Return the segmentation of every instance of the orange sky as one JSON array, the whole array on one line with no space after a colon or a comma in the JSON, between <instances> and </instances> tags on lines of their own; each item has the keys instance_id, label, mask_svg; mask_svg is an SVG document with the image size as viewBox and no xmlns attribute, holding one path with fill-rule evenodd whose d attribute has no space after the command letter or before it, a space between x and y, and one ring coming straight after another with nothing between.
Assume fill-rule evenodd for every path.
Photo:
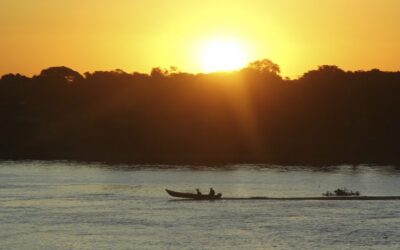
<instances>
[{"instance_id":1,"label":"orange sky","mask_svg":"<svg viewBox=\"0 0 400 250\"><path fill-rule=\"evenodd\" d=\"M19 72L28 75L37 74L45 67L65 65L81 72L99 70L111 70L119 68L129 72L135 71L148 72L155 66L167 67L173 64L183 71L196 72L201 71L198 53L200 44L216 37L237 40L246 45L249 61L264 58L268 58L280 65L284 76L295 77L322 64L334 64L348 70L379 68L385 70L400 70L400 0L282 0L278 1L266 0L195 0L114 0L0 0L0 75Z\"/></svg>"}]
</instances>

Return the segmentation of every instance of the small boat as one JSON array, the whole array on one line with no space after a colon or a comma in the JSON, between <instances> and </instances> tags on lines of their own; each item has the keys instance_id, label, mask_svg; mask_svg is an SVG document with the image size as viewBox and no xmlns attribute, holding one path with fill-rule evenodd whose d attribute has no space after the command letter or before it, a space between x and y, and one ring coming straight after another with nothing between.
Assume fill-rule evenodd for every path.
<instances>
[{"instance_id":1,"label":"small boat","mask_svg":"<svg viewBox=\"0 0 400 250\"><path fill-rule=\"evenodd\" d=\"M221 199L222 195L222 194L219 193L216 195L201 194L189 193L176 192L171 190L165 189L168 194L173 197L189 199L202 200L214 200Z\"/></svg>"}]
</instances>

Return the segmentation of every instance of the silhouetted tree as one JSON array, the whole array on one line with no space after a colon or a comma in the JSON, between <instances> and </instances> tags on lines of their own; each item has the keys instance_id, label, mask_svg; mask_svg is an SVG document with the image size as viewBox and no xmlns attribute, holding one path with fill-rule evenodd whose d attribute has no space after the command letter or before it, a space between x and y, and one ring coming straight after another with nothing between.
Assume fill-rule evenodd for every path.
<instances>
[{"instance_id":1,"label":"silhouetted tree","mask_svg":"<svg viewBox=\"0 0 400 250\"><path fill-rule=\"evenodd\" d=\"M23 82L29 80L29 78L20 74L6 74L1 77L1 81L6 82Z\"/></svg>"},{"instance_id":2,"label":"silhouetted tree","mask_svg":"<svg viewBox=\"0 0 400 250\"><path fill-rule=\"evenodd\" d=\"M261 60L255 61L249 64L247 68L257 70L255 71L264 72L275 74L278 75L280 74L280 69L279 65L276 64L271 61L272 60L267 59L263 59Z\"/></svg>"},{"instance_id":3,"label":"silhouetted tree","mask_svg":"<svg viewBox=\"0 0 400 250\"><path fill-rule=\"evenodd\" d=\"M38 77L38 79L59 81L71 83L83 80L83 76L81 75L77 72L69 68L63 66L61 67L53 67L43 70L42 71Z\"/></svg>"},{"instance_id":4,"label":"silhouetted tree","mask_svg":"<svg viewBox=\"0 0 400 250\"><path fill-rule=\"evenodd\" d=\"M168 73L169 72L165 70L158 67L154 68L151 71L150 76L153 77L158 78L166 76Z\"/></svg>"},{"instance_id":5,"label":"silhouetted tree","mask_svg":"<svg viewBox=\"0 0 400 250\"><path fill-rule=\"evenodd\" d=\"M154 68L150 74L128 73L121 70L87 72L82 76L74 70L64 67L53 67L42 71L40 75L30 78L17 74L5 74L0 81L0 139L0 159L56 159L158 163L241 163L310 164L367 163L400 164L400 72L385 72L378 70L348 72L331 65L324 65L308 72L298 79L281 79L279 66L266 59L251 63L246 69L233 72L202 74L183 73L174 68Z\"/></svg>"},{"instance_id":6,"label":"silhouetted tree","mask_svg":"<svg viewBox=\"0 0 400 250\"><path fill-rule=\"evenodd\" d=\"M170 76L174 75L179 74L181 73L176 66L171 66L167 69L165 69L158 67L152 69L150 75L152 77L161 77Z\"/></svg>"}]
</instances>

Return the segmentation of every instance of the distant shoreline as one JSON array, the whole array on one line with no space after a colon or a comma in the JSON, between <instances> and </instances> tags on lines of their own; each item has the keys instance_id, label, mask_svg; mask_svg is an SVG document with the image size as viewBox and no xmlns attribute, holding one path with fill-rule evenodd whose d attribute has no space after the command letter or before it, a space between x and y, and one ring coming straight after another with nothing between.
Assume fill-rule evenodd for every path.
<instances>
[{"instance_id":1,"label":"distant shoreline","mask_svg":"<svg viewBox=\"0 0 400 250\"><path fill-rule=\"evenodd\" d=\"M176 160L133 160L135 159L127 160L115 159L113 160L101 158L88 159L80 158L58 158L54 157L48 158L43 157L33 158L0 158L0 161L39 161L80 163L95 164L97 163L111 165L127 165L162 166L183 166L206 167L220 167L240 165L263 166L287 166L310 167L328 167L343 166L347 165L352 166L400 166L400 162L394 161L376 161L372 162L356 161L349 162L341 161L298 162L280 161L208 161L194 161L186 160L188 161Z\"/></svg>"}]
</instances>

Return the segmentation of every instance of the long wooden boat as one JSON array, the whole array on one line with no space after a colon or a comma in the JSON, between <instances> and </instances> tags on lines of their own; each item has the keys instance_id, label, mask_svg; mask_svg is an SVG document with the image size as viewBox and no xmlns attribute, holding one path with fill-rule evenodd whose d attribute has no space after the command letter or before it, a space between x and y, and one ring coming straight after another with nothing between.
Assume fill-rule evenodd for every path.
<instances>
[{"instance_id":1,"label":"long wooden boat","mask_svg":"<svg viewBox=\"0 0 400 250\"><path fill-rule=\"evenodd\" d=\"M167 189L165 189L168 194L173 197L189 199L202 200L216 200L221 199L222 195L220 194L215 195L213 196L202 194L201 195L193 193L187 193L177 192Z\"/></svg>"}]
</instances>

